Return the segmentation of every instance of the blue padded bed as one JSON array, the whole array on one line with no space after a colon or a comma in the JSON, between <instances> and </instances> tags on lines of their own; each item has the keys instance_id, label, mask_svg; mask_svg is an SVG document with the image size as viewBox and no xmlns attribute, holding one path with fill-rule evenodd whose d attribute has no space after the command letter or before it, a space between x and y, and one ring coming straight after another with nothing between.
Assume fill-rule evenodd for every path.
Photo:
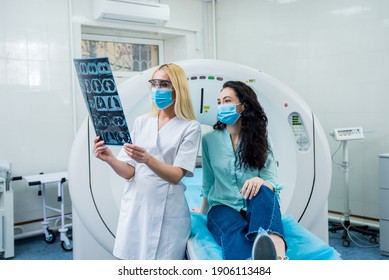
<instances>
[{"instance_id":1,"label":"blue padded bed","mask_svg":"<svg viewBox=\"0 0 389 280\"><path fill-rule=\"evenodd\" d=\"M288 244L287 256L292 260L341 260L339 253L325 242L302 226L292 217L288 216L284 216L283 221L286 240ZM187 253L188 259L205 260L223 260L221 248L214 240L206 225L206 215L193 212L191 213L192 225L192 231L187 244ZM196 168L194 177L190 178L185 178L182 182L187 186L186 195L187 200L190 208L200 208L201 202L201 168Z\"/></svg>"}]
</instances>

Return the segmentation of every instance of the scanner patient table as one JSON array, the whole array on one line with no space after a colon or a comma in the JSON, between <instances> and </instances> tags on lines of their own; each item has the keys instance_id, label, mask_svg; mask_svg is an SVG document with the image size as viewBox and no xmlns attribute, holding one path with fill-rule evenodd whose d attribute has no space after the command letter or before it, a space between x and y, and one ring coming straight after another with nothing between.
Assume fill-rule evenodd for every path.
<instances>
[{"instance_id":1,"label":"scanner patient table","mask_svg":"<svg viewBox=\"0 0 389 280\"><path fill-rule=\"evenodd\" d=\"M283 216L282 220L284 226L285 238L288 245L288 249L286 253L290 260L341 260L340 254L333 248L321 239L306 229L301 225L291 216ZM223 258L221 247L216 243L208 229L206 223L206 215L196 213L192 211L191 213L192 229L191 234L187 243L187 249L186 251L188 259L207 260L222 260ZM184 178L183 182L187 187L185 194L188 202L189 208L199 208L201 204L201 168L195 169L195 176L191 178Z\"/></svg>"}]
</instances>

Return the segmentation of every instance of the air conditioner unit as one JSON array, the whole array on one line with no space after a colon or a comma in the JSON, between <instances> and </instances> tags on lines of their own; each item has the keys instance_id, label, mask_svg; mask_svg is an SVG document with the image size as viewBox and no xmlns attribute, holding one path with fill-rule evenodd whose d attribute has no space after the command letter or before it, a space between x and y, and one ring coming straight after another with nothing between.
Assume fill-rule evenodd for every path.
<instances>
[{"instance_id":1,"label":"air conditioner unit","mask_svg":"<svg viewBox=\"0 0 389 280\"><path fill-rule=\"evenodd\" d=\"M155 26L162 26L170 19L170 9L168 5L158 3L150 1L119 0L94 0L94 17L96 20L113 21L117 21L129 23L141 24Z\"/></svg>"}]
</instances>

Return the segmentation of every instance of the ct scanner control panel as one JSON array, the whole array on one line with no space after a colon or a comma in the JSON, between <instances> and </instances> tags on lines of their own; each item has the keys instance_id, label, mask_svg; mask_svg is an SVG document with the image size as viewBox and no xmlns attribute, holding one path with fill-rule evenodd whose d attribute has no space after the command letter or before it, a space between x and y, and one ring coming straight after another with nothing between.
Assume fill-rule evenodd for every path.
<instances>
[{"instance_id":1,"label":"ct scanner control panel","mask_svg":"<svg viewBox=\"0 0 389 280\"><path fill-rule=\"evenodd\" d=\"M298 147L299 151L306 151L309 149L310 145L309 138L305 127L300 116L297 112L294 112L289 115L288 120L295 138L296 139L296 143Z\"/></svg>"},{"instance_id":2,"label":"ct scanner control panel","mask_svg":"<svg viewBox=\"0 0 389 280\"><path fill-rule=\"evenodd\" d=\"M330 135L334 137L336 141L353 140L359 140L364 138L364 134L363 129L362 127L353 127L351 128L335 128L332 132L331 130Z\"/></svg>"}]
</instances>

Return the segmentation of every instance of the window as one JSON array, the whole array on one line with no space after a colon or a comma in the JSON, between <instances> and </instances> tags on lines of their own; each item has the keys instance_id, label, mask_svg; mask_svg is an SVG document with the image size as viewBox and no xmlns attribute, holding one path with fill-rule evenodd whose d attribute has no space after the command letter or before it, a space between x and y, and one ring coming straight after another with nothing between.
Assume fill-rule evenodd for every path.
<instances>
[{"instance_id":1,"label":"window","mask_svg":"<svg viewBox=\"0 0 389 280\"><path fill-rule=\"evenodd\" d=\"M100 35L90 35L84 34L82 37L82 58L93 57L100 57L104 56L108 57L113 71L115 75L120 78L124 78L132 76L137 73L158 65L162 63L163 46L162 41L131 38L116 37Z\"/></svg>"}]
</instances>

